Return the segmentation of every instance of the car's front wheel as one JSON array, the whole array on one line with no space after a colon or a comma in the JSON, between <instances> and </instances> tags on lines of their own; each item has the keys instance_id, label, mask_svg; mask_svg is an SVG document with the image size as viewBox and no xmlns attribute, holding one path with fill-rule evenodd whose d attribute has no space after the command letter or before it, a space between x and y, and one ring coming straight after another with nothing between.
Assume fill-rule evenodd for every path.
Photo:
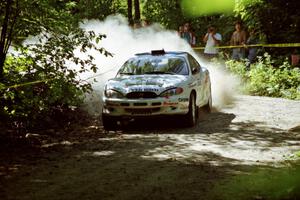
<instances>
[{"instance_id":1,"label":"car's front wheel","mask_svg":"<svg viewBox=\"0 0 300 200\"><path fill-rule=\"evenodd\" d=\"M209 96L207 104L201 108L207 113L211 113L212 107L212 98L211 87L209 87Z\"/></svg>"},{"instance_id":2,"label":"car's front wheel","mask_svg":"<svg viewBox=\"0 0 300 200\"><path fill-rule=\"evenodd\" d=\"M112 130L117 130L117 124L118 126L116 118L103 114L102 115L102 124L105 130L109 131Z\"/></svg>"},{"instance_id":3,"label":"car's front wheel","mask_svg":"<svg viewBox=\"0 0 300 200\"><path fill-rule=\"evenodd\" d=\"M183 117L185 127L186 126L191 127L196 125L198 117L197 112L196 102L196 98L194 93L191 93L189 101L189 110L187 114Z\"/></svg>"}]
</instances>

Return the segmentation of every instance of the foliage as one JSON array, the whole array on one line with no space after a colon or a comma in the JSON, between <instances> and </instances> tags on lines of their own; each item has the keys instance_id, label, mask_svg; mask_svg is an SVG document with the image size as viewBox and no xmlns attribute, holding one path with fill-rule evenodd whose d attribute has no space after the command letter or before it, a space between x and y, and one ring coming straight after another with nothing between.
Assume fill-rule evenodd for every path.
<instances>
[{"instance_id":1,"label":"foliage","mask_svg":"<svg viewBox=\"0 0 300 200\"><path fill-rule=\"evenodd\" d=\"M82 60L73 54L76 46L85 52L88 48L97 48L91 41L96 37L100 40L103 36L97 36L93 33L85 33L78 29L78 22L85 18L103 20L106 16L117 13L128 15L127 9L129 0L91 0L87 1L83 0L7 0L0 4L0 30L1 34L0 47L0 113L14 121L28 121L40 118L46 113L51 113L80 104L84 93L90 91L90 85L78 79L78 74L87 70L96 71L96 66L92 63L93 57L88 57ZM183 14L181 0L135 0L135 5L141 4L142 17L152 22L157 22L170 29L177 30L179 26L186 22L190 23L197 37L197 45L203 45L202 38L206 32L209 25L215 26L218 32L222 34L223 40L222 45L226 45L234 29L233 22L238 19L242 20L247 27L255 27L263 38L269 43L299 42L300 19L297 9L300 5L298 0L236 0L234 14L201 15L200 17L192 18ZM229 69L243 78L247 83L247 89L252 94L299 99L299 70L290 66L287 62L278 64L282 59L272 60L270 56L265 56L252 66L250 71L246 70L244 63L230 61L226 63ZM41 33L47 33L39 43L26 47L21 45L25 38L31 35L37 35ZM12 44L18 49L19 55L14 57L10 56L4 63L8 47ZM78 71L67 67L71 62L81 66ZM291 49L281 50L273 50L278 54L283 55ZM96 49L101 53L110 54L103 49ZM35 84L26 85L27 82L35 82ZM274 69L274 65L281 66Z\"/></svg>"},{"instance_id":2,"label":"foliage","mask_svg":"<svg viewBox=\"0 0 300 200\"><path fill-rule=\"evenodd\" d=\"M233 60L230 60L226 61L226 68L230 70L233 74L237 75L241 78L242 78L243 81L246 81L248 77L247 69L245 64L244 62L240 62ZM215 60L214 62L216 62Z\"/></svg>"},{"instance_id":3,"label":"foliage","mask_svg":"<svg viewBox=\"0 0 300 200\"><path fill-rule=\"evenodd\" d=\"M86 18L87 19L97 19L102 20L104 19L108 16L112 14L116 14L117 13L125 15L127 14L127 5L125 0L90 0L88 1L84 0L80 0L76 2L75 1L75 5L73 9L73 13L80 19Z\"/></svg>"},{"instance_id":4,"label":"foliage","mask_svg":"<svg viewBox=\"0 0 300 200\"><path fill-rule=\"evenodd\" d=\"M97 47L94 41L99 41L105 36L101 35L96 35L92 32L85 32L78 28L78 23L85 14L90 17L92 17L85 4L87 1L59 0L41 0L37 1L21 0L9 0L0 5L0 25L1 39L0 48L1 52L0 99L1 106L0 111L1 118L18 126L22 123L25 127L38 125L36 122L50 118L55 118L56 114L79 105L83 99L84 93L89 92L91 88L90 84L84 81L79 79L79 73L86 72L87 70L96 71L98 66L93 63L94 58L90 55L83 59L74 54L75 49L85 52L91 48L107 56L110 55L105 49ZM102 2L106 2L109 8L107 13L103 13L103 18L107 15L112 13L114 8L118 6L118 1L106 1L102 0L98 7L105 9ZM34 44L26 46L22 45L23 40L31 35L43 35ZM17 55L10 55L6 60L7 49L12 43L17 52ZM97 10L97 6L93 5L93 9ZM77 65L77 69L69 67ZM92 1L96 4L101 1ZM98 18L102 15L94 15Z\"/></svg>"},{"instance_id":5,"label":"foliage","mask_svg":"<svg viewBox=\"0 0 300 200\"><path fill-rule=\"evenodd\" d=\"M0 30L1 34L0 47L0 80L3 75L3 68L5 60L8 50L12 43L16 46L20 45L22 41L30 35L36 35L44 31L49 32L54 32L63 34L77 27L78 21L71 16L70 12L72 8L71 3L73 1L67 0L63 2L55 0L41 0L37 1L27 0L6 0L0 7Z\"/></svg>"},{"instance_id":6,"label":"foliage","mask_svg":"<svg viewBox=\"0 0 300 200\"><path fill-rule=\"evenodd\" d=\"M11 56L6 60L5 67L5 78L0 91L0 101L3 106L0 111L1 115L7 118L12 122L25 125L26 127L35 125L34 123L41 123L37 120L43 120L44 116L52 117L56 114L65 110L78 106L82 101L85 93L91 91L91 84L77 77L79 74L90 70L96 72L98 66L93 62L94 57L89 55L84 59L80 58L74 53L76 49L86 53L89 49L93 49L108 56L110 54L102 48L98 48L93 41L100 41L105 35L96 35L92 32L85 32L81 30L77 30L67 35L56 34L55 32L45 34L40 38L39 42L19 48L16 56Z\"/></svg>"},{"instance_id":7,"label":"foliage","mask_svg":"<svg viewBox=\"0 0 300 200\"><path fill-rule=\"evenodd\" d=\"M300 179L300 165L296 165L288 168L288 166L279 168L264 168L257 170L250 170L245 173L241 173L237 175L226 178L223 180L213 188L211 193L212 199L221 199L225 200L238 199L267 199L271 200L294 199L299 199L300 193L300 187L299 183ZM254 195L249 198L249 194Z\"/></svg>"},{"instance_id":8,"label":"foliage","mask_svg":"<svg viewBox=\"0 0 300 200\"><path fill-rule=\"evenodd\" d=\"M258 62L254 63L251 67L249 71L246 68L246 62L228 61L226 62L226 66L230 71L239 76L247 83L245 90L251 94L256 95L276 97L282 97L292 99L300 99L300 72L299 68L292 67L288 62L289 61L285 61L278 67L274 67L274 62L268 54L266 54L262 57L260 57Z\"/></svg>"},{"instance_id":9,"label":"foliage","mask_svg":"<svg viewBox=\"0 0 300 200\"><path fill-rule=\"evenodd\" d=\"M27 0L11 0L11 9L8 15L10 15L9 28L10 30L12 27L12 39L15 44L20 44L24 39L30 35L35 35L43 31L53 31L63 33L68 31L73 28L77 26L78 20L73 18L70 14L73 8L73 1L69 0L63 1L65 2L54 0L41 0L37 1ZM1 22L1 26L4 22L4 13L5 15L4 7L1 7L1 12L0 16ZM13 17L16 17L15 25L13 22ZM16 11L18 15L14 15Z\"/></svg>"},{"instance_id":10,"label":"foliage","mask_svg":"<svg viewBox=\"0 0 300 200\"><path fill-rule=\"evenodd\" d=\"M153 22L158 22L167 28L177 30L179 26L188 21L194 29L197 37L197 45L202 45L202 38L210 24L214 25L219 33L223 36L222 44L227 45L234 30L234 25L235 21L242 21L246 31L250 28L255 28L258 33L262 43L292 43L299 42L300 28L300 17L298 14L298 9L300 6L300 1L296 0L290 0L286 1L278 0L237 0L235 4L235 8L233 13L213 14L202 15L197 17L191 17L183 13L185 4L183 5L180 0L166 0L162 1L156 0L146 0L143 6L143 16L147 19ZM280 48L272 49L268 48L267 51L272 55L285 55L290 54L293 49L285 48ZM191 2L196 2L201 5L205 1L198 1L185 1L193 5L192 9L196 9L196 4ZM203 12L202 8L199 12ZM195 11L198 12L199 9Z\"/></svg>"},{"instance_id":11,"label":"foliage","mask_svg":"<svg viewBox=\"0 0 300 200\"><path fill-rule=\"evenodd\" d=\"M300 150L298 151L297 151L288 155L286 155L284 156L286 161L288 161L299 160L300 158Z\"/></svg>"},{"instance_id":12,"label":"foliage","mask_svg":"<svg viewBox=\"0 0 300 200\"><path fill-rule=\"evenodd\" d=\"M148 0L144 2L143 12L143 16L148 20L152 22L158 22L167 28L169 28L177 30L178 26L183 24L186 20L181 11L180 0L171 1L169 0L165 1L155 0Z\"/></svg>"},{"instance_id":13,"label":"foliage","mask_svg":"<svg viewBox=\"0 0 300 200\"><path fill-rule=\"evenodd\" d=\"M298 9L300 6L300 1L296 0L289 0L285 1L279 0L239 0L237 2L235 11L236 15L241 18L247 27L252 27L256 29L261 35L265 37L267 43L296 43L300 41L299 37L300 31L299 27L300 25L300 17L298 13ZM282 49L277 49L275 50L282 54Z\"/></svg>"},{"instance_id":14,"label":"foliage","mask_svg":"<svg viewBox=\"0 0 300 200\"><path fill-rule=\"evenodd\" d=\"M193 30L196 35L196 41L198 46L205 44L202 41L203 36L207 33L207 29L211 24L217 28L217 31L221 33L223 37L223 41L222 44L227 44L227 41L229 41L232 33L234 30L233 22L234 22L234 15L222 14L206 15L198 17L192 18L183 14L181 5L180 0L172 1L146 0L143 5L143 17L152 22L158 22L165 27L173 30L177 30L179 26L187 22L190 23Z\"/></svg>"}]
</instances>

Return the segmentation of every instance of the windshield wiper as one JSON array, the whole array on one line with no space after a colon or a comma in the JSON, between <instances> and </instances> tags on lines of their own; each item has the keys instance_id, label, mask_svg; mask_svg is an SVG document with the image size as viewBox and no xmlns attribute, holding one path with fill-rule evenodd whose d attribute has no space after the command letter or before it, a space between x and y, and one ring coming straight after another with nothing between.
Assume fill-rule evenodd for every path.
<instances>
[{"instance_id":1,"label":"windshield wiper","mask_svg":"<svg viewBox=\"0 0 300 200\"><path fill-rule=\"evenodd\" d=\"M172 74L173 75L177 73L172 72L157 71L151 71L153 72L146 72L143 74Z\"/></svg>"}]
</instances>

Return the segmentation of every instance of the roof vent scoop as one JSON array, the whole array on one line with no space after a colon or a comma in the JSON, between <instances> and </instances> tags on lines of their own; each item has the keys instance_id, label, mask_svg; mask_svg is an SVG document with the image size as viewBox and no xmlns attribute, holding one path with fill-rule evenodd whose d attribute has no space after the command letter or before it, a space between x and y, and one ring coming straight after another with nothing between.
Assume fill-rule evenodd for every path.
<instances>
[{"instance_id":1,"label":"roof vent scoop","mask_svg":"<svg viewBox=\"0 0 300 200\"><path fill-rule=\"evenodd\" d=\"M151 51L151 55L164 55L165 53L164 49L160 50L153 50Z\"/></svg>"}]
</instances>

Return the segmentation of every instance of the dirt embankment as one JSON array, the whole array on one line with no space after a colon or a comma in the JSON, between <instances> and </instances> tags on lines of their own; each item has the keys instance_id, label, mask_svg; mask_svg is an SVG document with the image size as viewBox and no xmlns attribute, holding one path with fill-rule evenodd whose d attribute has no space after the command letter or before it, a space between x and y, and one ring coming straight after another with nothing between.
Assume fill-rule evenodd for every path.
<instances>
[{"instance_id":1,"label":"dirt embankment","mask_svg":"<svg viewBox=\"0 0 300 200\"><path fill-rule=\"evenodd\" d=\"M127 126L123 131L104 133L100 121L90 126L74 128L71 133L65 133L56 141L46 144L37 152L21 152L1 153L0 169L0 199L147 199L231 199L237 197L241 199L273 199L264 191L248 188L244 190L220 192L218 188L229 183L234 178L247 175L259 169L281 169L287 166L294 166L293 162L289 160L293 153L300 150L300 101L260 97L238 96L234 104L206 116L193 128L182 128L179 121L171 119L163 119L147 121L138 121ZM297 198L299 186L297 182L300 178L291 183L288 198ZM265 183L269 176L263 176L261 183ZM252 185L258 184L255 180Z\"/></svg>"}]
</instances>

